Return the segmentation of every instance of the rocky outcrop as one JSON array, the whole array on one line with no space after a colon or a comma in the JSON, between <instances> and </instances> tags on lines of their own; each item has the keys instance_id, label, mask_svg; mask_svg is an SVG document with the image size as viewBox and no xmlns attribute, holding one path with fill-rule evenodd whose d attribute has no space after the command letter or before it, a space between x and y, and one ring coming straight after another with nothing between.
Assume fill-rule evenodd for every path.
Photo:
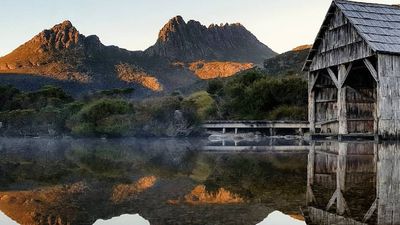
<instances>
[{"instance_id":1,"label":"rocky outcrop","mask_svg":"<svg viewBox=\"0 0 400 225\"><path fill-rule=\"evenodd\" d=\"M55 26L49 30L45 30L35 37L32 41L40 43L40 50L48 51L54 49L59 50L71 48L76 47L83 47L83 40L86 38L80 34L76 28L71 25L73 24L69 21L64 21L64 22Z\"/></svg>"},{"instance_id":2,"label":"rocky outcrop","mask_svg":"<svg viewBox=\"0 0 400 225\"><path fill-rule=\"evenodd\" d=\"M163 90L162 86L155 77L148 74L142 69L136 66L131 65L124 63L116 65L116 69L119 79L120 79L129 83L138 83L147 88L151 90L159 92Z\"/></svg>"},{"instance_id":3,"label":"rocky outcrop","mask_svg":"<svg viewBox=\"0 0 400 225\"><path fill-rule=\"evenodd\" d=\"M188 194L184 196L183 200L169 200L168 203L171 204L179 204L184 203L196 205L197 204L217 204L221 205L228 204L240 204L245 202L245 200L237 194L230 192L230 191L223 188L219 188L216 192L213 193L208 191L207 190L205 185L198 185Z\"/></svg>"},{"instance_id":4,"label":"rocky outcrop","mask_svg":"<svg viewBox=\"0 0 400 225\"><path fill-rule=\"evenodd\" d=\"M228 62L213 62L197 61L199 62L194 62L189 64L189 69L193 72L200 78L204 80L219 78L224 78L232 76L242 71L250 69L254 67L254 64L250 63Z\"/></svg>"},{"instance_id":5,"label":"rocky outcrop","mask_svg":"<svg viewBox=\"0 0 400 225\"><path fill-rule=\"evenodd\" d=\"M212 61L225 61L250 62L260 64L266 59L277 54L262 43L249 31L239 23L233 24L210 25L208 28L197 21L191 20L186 23L180 15L171 19L161 30L156 44L146 50L146 54L167 57L174 60L189 62L201 60Z\"/></svg>"},{"instance_id":6,"label":"rocky outcrop","mask_svg":"<svg viewBox=\"0 0 400 225\"><path fill-rule=\"evenodd\" d=\"M310 50L312 47L312 45L301 45L299 46L294 48L291 50L296 52L297 51Z\"/></svg>"}]
</instances>

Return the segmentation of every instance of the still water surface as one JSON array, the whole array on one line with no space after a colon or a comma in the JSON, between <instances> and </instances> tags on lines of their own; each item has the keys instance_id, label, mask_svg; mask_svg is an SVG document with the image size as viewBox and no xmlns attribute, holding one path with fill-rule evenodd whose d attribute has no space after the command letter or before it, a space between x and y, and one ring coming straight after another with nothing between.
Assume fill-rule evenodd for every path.
<instances>
[{"instance_id":1,"label":"still water surface","mask_svg":"<svg viewBox=\"0 0 400 225\"><path fill-rule=\"evenodd\" d=\"M394 143L339 143L335 142L311 143L278 139L267 139L230 143L211 143L207 140L197 139L177 140L163 139L74 140L30 139L0 139L0 225L52 224L59 225L118 225L211 224L287 225L322 224L400 224L400 146Z\"/></svg>"}]
</instances>

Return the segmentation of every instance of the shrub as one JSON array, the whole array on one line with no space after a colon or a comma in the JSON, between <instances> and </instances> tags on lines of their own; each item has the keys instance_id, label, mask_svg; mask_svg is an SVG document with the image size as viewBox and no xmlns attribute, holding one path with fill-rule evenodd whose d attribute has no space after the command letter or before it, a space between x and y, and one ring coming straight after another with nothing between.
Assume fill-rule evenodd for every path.
<instances>
[{"instance_id":1,"label":"shrub","mask_svg":"<svg viewBox=\"0 0 400 225\"><path fill-rule=\"evenodd\" d=\"M15 96L16 96L21 93L20 92L19 90L11 86L0 86L0 111L6 111L14 109L14 108L12 105L12 100L13 100Z\"/></svg>"},{"instance_id":2,"label":"shrub","mask_svg":"<svg viewBox=\"0 0 400 225\"><path fill-rule=\"evenodd\" d=\"M270 112L276 108L284 105L300 107L306 109L307 105L307 82L301 78L297 77L279 78L267 76L255 71L251 71L240 75L229 81L224 87L224 91L225 95L222 101L218 101L220 105L221 110L220 114L226 119L267 119Z\"/></svg>"},{"instance_id":3,"label":"shrub","mask_svg":"<svg viewBox=\"0 0 400 225\"><path fill-rule=\"evenodd\" d=\"M181 103L180 96L167 96L163 97L148 99L138 103L137 110L137 120L146 123L150 122L154 120L161 122L168 122L173 120L175 110L179 110L181 107Z\"/></svg>"},{"instance_id":4,"label":"shrub","mask_svg":"<svg viewBox=\"0 0 400 225\"><path fill-rule=\"evenodd\" d=\"M83 106L80 111L70 117L66 124L67 127L71 130L72 134L82 136L103 135L120 136L127 132L130 122L121 120L122 117L117 117L123 115L133 113L133 106L129 103L125 101L114 99L100 99L92 102L87 105ZM72 111L75 107L79 107L79 105L70 105Z\"/></svg>"},{"instance_id":5,"label":"shrub","mask_svg":"<svg viewBox=\"0 0 400 225\"><path fill-rule=\"evenodd\" d=\"M90 122L94 123L111 115L121 114L125 114L133 111L133 109L131 105L127 102L122 100L110 99L101 99L93 102L85 106L79 111L77 116L83 121L86 122Z\"/></svg>"},{"instance_id":6,"label":"shrub","mask_svg":"<svg viewBox=\"0 0 400 225\"><path fill-rule=\"evenodd\" d=\"M94 136L95 134L95 128L94 128L92 123L78 123L71 126L71 132L73 135L82 136Z\"/></svg>"},{"instance_id":7,"label":"shrub","mask_svg":"<svg viewBox=\"0 0 400 225\"><path fill-rule=\"evenodd\" d=\"M213 79L215 80L210 80L208 83L207 91L210 95L215 96L223 96L224 93L223 88L224 88L224 84L222 80L220 79Z\"/></svg>"},{"instance_id":8,"label":"shrub","mask_svg":"<svg viewBox=\"0 0 400 225\"><path fill-rule=\"evenodd\" d=\"M268 118L268 119L273 120L307 120L307 108L304 107L292 106L283 105L276 108L269 113Z\"/></svg>"},{"instance_id":9,"label":"shrub","mask_svg":"<svg viewBox=\"0 0 400 225\"><path fill-rule=\"evenodd\" d=\"M204 91L194 93L183 100L183 105L185 109L189 109L190 107L194 107L197 117L200 120L204 120L213 118L216 114L216 107L214 99L210 96L210 94Z\"/></svg>"},{"instance_id":10,"label":"shrub","mask_svg":"<svg viewBox=\"0 0 400 225\"><path fill-rule=\"evenodd\" d=\"M95 129L97 134L98 133L103 134L110 136L116 137L123 136L127 135L131 127L132 121L132 119L130 115L113 115L108 117L107 117L99 121Z\"/></svg>"},{"instance_id":11,"label":"shrub","mask_svg":"<svg viewBox=\"0 0 400 225\"><path fill-rule=\"evenodd\" d=\"M0 121L4 122L9 126L11 125L13 128L18 129L28 126L33 126L34 122L36 119L37 114L35 110L29 109L25 109L23 110L16 110L4 112L0 113Z\"/></svg>"}]
</instances>

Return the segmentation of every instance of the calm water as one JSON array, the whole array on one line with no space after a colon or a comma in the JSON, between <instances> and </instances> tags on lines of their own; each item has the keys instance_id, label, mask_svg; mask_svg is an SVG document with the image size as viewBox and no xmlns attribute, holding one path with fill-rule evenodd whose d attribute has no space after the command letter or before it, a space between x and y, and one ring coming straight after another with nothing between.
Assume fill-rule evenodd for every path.
<instances>
[{"instance_id":1,"label":"calm water","mask_svg":"<svg viewBox=\"0 0 400 225\"><path fill-rule=\"evenodd\" d=\"M392 143L377 144L373 143L308 143L279 139L264 139L249 141L217 142L196 139L190 140L148 139L92 140L0 139L0 225L28 224L83 225L119 225L210 224L289 225L320 224L400 224L400 146Z\"/></svg>"}]
</instances>

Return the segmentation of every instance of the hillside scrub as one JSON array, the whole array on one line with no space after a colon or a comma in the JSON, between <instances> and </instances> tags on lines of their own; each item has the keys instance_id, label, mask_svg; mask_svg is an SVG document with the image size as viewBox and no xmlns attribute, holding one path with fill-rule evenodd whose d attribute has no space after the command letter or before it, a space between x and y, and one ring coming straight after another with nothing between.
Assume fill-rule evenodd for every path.
<instances>
[{"instance_id":1,"label":"hillside scrub","mask_svg":"<svg viewBox=\"0 0 400 225\"><path fill-rule=\"evenodd\" d=\"M81 135L86 136L95 135L99 135L120 136L127 132L129 128L129 114L133 114L133 107L127 102L122 100L112 99L100 99L92 102L82 107L80 111L73 115L67 120L66 125L71 131L73 135Z\"/></svg>"},{"instance_id":2,"label":"hillside scrub","mask_svg":"<svg viewBox=\"0 0 400 225\"><path fill-rule=\"evenodd\" d=\"M132 90L112 90L99 92L80 99L74 99L66 94L58 87L46 86L36 92L22 92L10 86L0 87L0 100L1 104L0 113L0 121L2 125L0 129L0 134L7 136L49 136L72 135L78 137L112 137L135 136L187 136L199 132L198 126L203 119L210 118L213 111L214 101L207 92L200 92L186 97L179 95L174 95L154 98L137 101L132 101L123 96L131 94Z\"/></svg>"},{"instance_id":3,"label":"hillside scrub","mask_svg":"<svg viewBox=\"0 0 400 225\"><path fill-rule=\"evenodd\" d=\"M170 137L194 135L201 132L199 128L202 121L218 119L259 120L307 120L307 82L298 76L281 78L268 76L257 70L251 70L231 78L211 80L206 91L200 91L184 96L177 92L164 96L135 101L131 100L133 89L117 89L97 92L79 99L75 99L68 95L60 88L52 86L46 86L34 92L22 92L10 86L0 86L0 134L7 136L54 136L71 135L79 137L102 137L149 136L155 137L166 136Z\"/></svg>"},{"instance_id":4,"label":"hillside scrub","mask_svg":"<svg viewBox=\"0 0 400 225\"><path fill-rule=\"evenodd\" d=\"M293 77L273 77L267 76L258 71L249 71L226 81L216 80L210 82L207 90L214 99L217 104L219 119L239 119L260 120L264 119L275 120L307 120L307 82L303 79L297 76Z\"/></svg>"}]
</instances>

